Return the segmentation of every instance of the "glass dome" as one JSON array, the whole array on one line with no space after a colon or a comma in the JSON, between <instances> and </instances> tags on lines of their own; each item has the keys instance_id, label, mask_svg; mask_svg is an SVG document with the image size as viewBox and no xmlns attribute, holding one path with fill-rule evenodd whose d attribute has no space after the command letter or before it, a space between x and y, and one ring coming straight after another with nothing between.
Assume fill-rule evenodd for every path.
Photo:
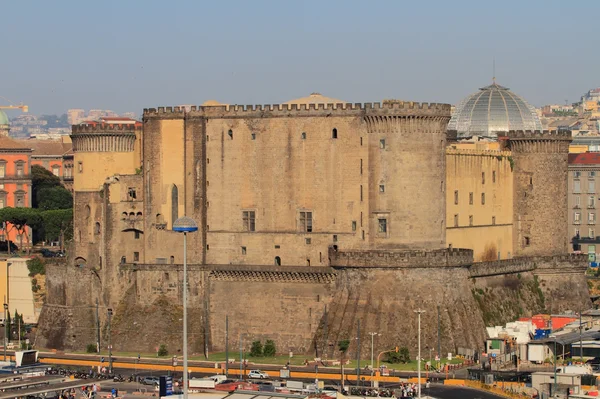
<instances>
[{"instance_id":1,"label":"glass dome","mask_svg":"<svg viewBox=\"0 0 600 399\"><path fill-rule=\"evenodd\" d=\"M504 133L510 130L542 130L542 125L534 107L529 104L521 97L512 92L507 88L494 83L481 89L477 92L465 98L455 109L448 126L448 131L456 131L457 138L468 138L474 136L497 138L498 133Z\"/></svg>"}]
</instances>

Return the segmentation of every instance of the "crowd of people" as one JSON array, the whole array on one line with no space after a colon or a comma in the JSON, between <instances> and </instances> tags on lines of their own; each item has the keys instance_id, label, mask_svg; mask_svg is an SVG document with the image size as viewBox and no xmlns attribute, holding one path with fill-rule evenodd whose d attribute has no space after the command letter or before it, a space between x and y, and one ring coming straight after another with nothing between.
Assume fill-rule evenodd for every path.
<instances>
[{"instance_id":1,"label":"crowd of people","mask_svg":"<svg viewBox=\"0 0 600 399\"><path fill-rule=\"evenodd\" d=\"M418 384L412 383L401 383L397 388L391 389L383 389L359 387L354 387L350 388L350 394L354 396L373 397L396 398L400 399L403 398L408 398L417 397L418 391ZM428 382L421 388L429 388L430 383Z\"/></svg>"}]
</instances>

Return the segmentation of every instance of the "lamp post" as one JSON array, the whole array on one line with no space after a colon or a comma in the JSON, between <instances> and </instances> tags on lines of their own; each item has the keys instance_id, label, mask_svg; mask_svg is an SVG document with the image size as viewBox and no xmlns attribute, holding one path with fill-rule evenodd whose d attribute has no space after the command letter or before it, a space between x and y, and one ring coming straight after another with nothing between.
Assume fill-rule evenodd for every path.
<instances>
[{"instance_id":1,"label":"lamp post","mask_svg":"<svg viewBox=\"0 0 600 399\"><path fill-rule=\"evenodd\" d=\"M172 230L176 232L183 233L183 286L182 290L183 304L183 398L188 399L188 356L187 351L188 347L187 330L187 255L187 233L197 231L198 229L197 223L189 217L184 216L177 219L173 224Z\"/></svg>"},{"instance_id":2,"label":"lamp post","mask_svg":"<svg viewBox=\"0 0 600 399\"><path fill-rule=\"evenodd\" d=\"M7 329L8 325L7 320L7 316L8 304L6 303L4 303L4 328L4 346L3 344L4 350L4 361L6 361L7 353L6 354L7 344Z\"/></svg>"},{"instance_id":3,"label":"lamp post","mask_svg":"<svg viewBox=\"0 0 600 399\"><path fill-rule=\"evenodd\" d=\"M107 309L108 331L108 339L109 359L109 374L112 374L113 363L112 360L112 354L111 333L111 319L113 314L113 310L110 308Z\"/></svg>"},{"instance_id":4,"label":"lamp post","mask_svg":"<svg viewBox=\"0 0 600 399\"><path fill-rule=\"evenodd\" d=\"M379 335L377 332L370 332L369 334L371 337L371 385L373 388L374 384L373 376L374 374L374 336Z\"/></svg>"},{"instance_id":5,"label":"lamp post","mask_svg":"<svg viewBox=\"0 0 600 399\"><path fill-rule=\"evenodd\" d=\"M418 314L418 369L418 398L421 398L421 334L420 336L421 330L421 314L425 313L425 310L423 310L419 308L419 309L413 311Z\"/></svg>"}]
</instances>

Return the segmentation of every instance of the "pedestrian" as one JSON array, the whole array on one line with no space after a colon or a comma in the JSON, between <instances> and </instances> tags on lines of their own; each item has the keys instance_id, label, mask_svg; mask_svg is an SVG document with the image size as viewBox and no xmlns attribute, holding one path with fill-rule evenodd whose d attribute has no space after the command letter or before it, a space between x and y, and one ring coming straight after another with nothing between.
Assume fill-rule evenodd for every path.
<instances>
[{"instance_id":1,"label":"pedestrian","mask_svg":"<svg viewBox=\"0 0 600 399\"><path fill-rule=\"evenodd\" d=\"M112 388L111 392L112 398L116 398L117 396L117 392L116 388Z\"/></svg>"}]
</instances>

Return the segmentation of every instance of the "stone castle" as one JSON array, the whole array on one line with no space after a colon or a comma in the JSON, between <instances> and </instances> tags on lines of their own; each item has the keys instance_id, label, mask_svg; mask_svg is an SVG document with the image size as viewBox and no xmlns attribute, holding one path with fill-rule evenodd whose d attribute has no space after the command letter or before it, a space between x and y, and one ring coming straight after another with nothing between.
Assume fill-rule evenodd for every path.
<instances>
[{"instance_id":1,"label":"stone castle","mask_svg":"<svg viewBox=\"0 0 600 399\"><path fill-rule=\"evenodd\" d=\"M190 334L190 347L197 352L222 351L225 345L225 317L229 318L230 346L244 333L246 341L271 337L283 353L292 350L334 357L336 341L349 337L356 352L356 324L361 322L361 339L372 330L383 334L377 347L412 346L416 341L415 307L425 308L423 340L434 349L438 328L442 330L442 352L482 347L486 325L543 310L551 296L555 309L576 309L590 304L585 280L586 256L567 255L567 159L569 132L509 131L503 151L472 151L448 148L446 127L450 118L450 105L389 101L372 104L347 104L315 94L283 105L245 106L212 103L197 107L170 107L144 110L143 125L94 124L73 126L75 223L72 257L67 266L50 266L47 275L47 301L40 320L39 344L55 348L81 348L96 341L96 302L100 308L101 342L107 340L106 309L113 309L112 340L115 349L147 351L165 343L173 354L180 350L183 238L171 230L174 221L185 214L198 222L199 232L188 235ZM479 263L490 244L499 256ZM460 198L468 191L471 202L463 206ZM467 224L459 208L471 213ZM473 196L482 202L475 208Z\"/></svg>"}]
</instances>

